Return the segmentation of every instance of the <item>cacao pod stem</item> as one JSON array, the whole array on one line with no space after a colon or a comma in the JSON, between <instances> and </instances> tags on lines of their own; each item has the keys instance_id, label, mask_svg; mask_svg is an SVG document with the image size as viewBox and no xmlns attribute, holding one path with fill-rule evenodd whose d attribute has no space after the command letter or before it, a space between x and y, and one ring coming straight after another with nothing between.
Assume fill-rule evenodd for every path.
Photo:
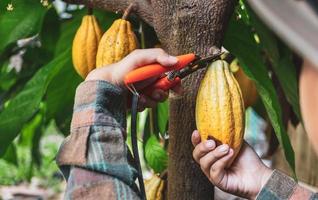
<instances>
[{"instance_id":1,"label":"cacao pod stem","mask_svg":"<svg viewBox=\"0 0 318 200\"><path fill-rule=\"evenodd\" d=\"M123 15L122 18L122 19L126 20L130 13L133 9L135 5L135 3L131 3L125 10Z\"/></svg>"}]
</instances>

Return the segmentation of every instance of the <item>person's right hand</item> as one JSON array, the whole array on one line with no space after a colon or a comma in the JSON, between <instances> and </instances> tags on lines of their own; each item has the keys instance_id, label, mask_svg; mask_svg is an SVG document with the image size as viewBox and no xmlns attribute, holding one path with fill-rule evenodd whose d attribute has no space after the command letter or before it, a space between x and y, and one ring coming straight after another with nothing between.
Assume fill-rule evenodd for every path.
<instances>
[{"instance_id":1,"label":"person's right hand","mask_svg":"<svg viewBox=\"0 0 318 200\"><path fill-rule=\"evenodd\" d=\"M194 131L192 135L192 142L195 147L193 154L194 159L200 166L203 172L214 185L226 192L249 199L255 199L255 198L272 173L272 170L265 166L252 148L248 144L244 142L238 155L229 168L225 168L233 156L234 152L229 146L225 144L217 146L214 140L208 140L202 143L198 131Z\"/></svg>"},{"instance_id":2,"label":"person's right hand","mask_svg":"<svg viewBox=\"0 0 318 200\"><path fill-rule=\"evenodd\" d=\"M85 81L98 80L102 80L107 81L112 84L118 86L124 86L124 78L126 74L135 69L142 66L150 64L157 63L161 64L162 66L169 67L177 64L178 60L177 58L168 54L163 50L159 48L155 48L151 49L139 49L135 50L128 55L120 61L100 68L95 69L88 74ZM138 110L141 111L148 107L154 107L158 102L162 102L168 98L168 91L157 89L152 92L151 97L140 93L140 98L138 104ZM141 90L151 84L155 82L159 77L146 80L140 82L134 85L137 90ZM182 94L182 89L181 84L179 84L170 89L178 94Z\"/></svg>"}]
</instances>

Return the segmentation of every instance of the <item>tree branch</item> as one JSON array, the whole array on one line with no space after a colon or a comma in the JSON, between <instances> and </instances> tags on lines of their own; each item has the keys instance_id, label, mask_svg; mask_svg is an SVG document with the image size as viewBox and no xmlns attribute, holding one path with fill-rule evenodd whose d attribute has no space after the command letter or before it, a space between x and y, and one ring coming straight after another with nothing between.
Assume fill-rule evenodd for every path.
<instances>
[{"instance_id":1,"label":"tree branch","mask_svg":"<svg viewBox=\"0 0 318 200\"><path fill-rule=\"evenodd\" d=\"M62 0L64 1L73 4L83 4L89 7L102 9L114 12L119 12L123 13L126 8L132 3L135 3L134 10L133 12L141 18L150 25L153 26L153 9L151 4L149 0Z\"/></svg>"}]
</instances>

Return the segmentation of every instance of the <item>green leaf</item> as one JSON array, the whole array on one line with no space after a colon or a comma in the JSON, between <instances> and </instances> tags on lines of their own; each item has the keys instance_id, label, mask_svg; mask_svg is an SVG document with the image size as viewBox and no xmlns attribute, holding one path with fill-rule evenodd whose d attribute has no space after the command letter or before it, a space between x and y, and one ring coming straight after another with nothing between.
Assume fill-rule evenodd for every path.
<instances>
[{"instance_id":1,"label":"green leaf","mask_svg":"<svg viewBox=\"0 0 318 200\"><path fill-rule=\"evenodd\" d=\"M8 61L6 62L5 62L3 66L0 66L0 91L6 91L10 89L16 82L16 78L17 74L15 70L11 68L10 70Z\"/></svg>"},{"instance_id":2,"label":"green leaf","mask_svg":"<svg viewBox=\"0 0 318 200\"><path fill-rule=\"evenodd\" d=\"M168 101L164 101L166 102L158 103L157 108L157 123L159 131L162 136L164 136L167 131L167 126L169 117L168 114L169 108Z\"/></svg>"},{"instance_id":3,"label":"green leaf","mask_svg":"<svg viewBox=\"0 0 318 200\"><path fill-rule=\"evenodd\" d=\"M77 30L81 24L82 18L85 15L86 11L84 10L78 10L73 12L72 13L73 17L70 19L64 19L61 24L60 30L61 34L56 42L55 54L56 56L60 54L60 52L61 52L65 51L63 50L72 46L73 39Z\"/></svg>"},{"instance_id":4,"label":"green leaf","mask_svg":"<svg viewBox=\"0 0 318 200\"><path fill-rule=\"evenodd\" d=\"M18 166L18 162L17 153L16 147L14 143L11 143L7 149L5 155L4 154L3 159L10 163L14 164L14 165Z\"/></svg>"},{"instance_id":5,"label":"green leaf","mask_svg":"<svg viewBox=\"0 0 318 200\"><path fill-rule=\"evenodd\" d=\"M32 146L34 134L35 133L37 128L41 125L42 119L42 115L39 113L38 112L35 116L26 123L24 125L21 131L19 139L19 146L28 147Z\"/></svg>"},{"instance_id":6,"label":"green leaf","mask_svg":"<svg viewBox=\"0 0 318 200\"><path fill-rule=\"evenodd\" d=\"M43 18L48 8L43 7L39 0L34 0L2 0L0 3L1 12L0 13L0 39L1 37L0 44L0 55L4 51L7 46L15 42L20 39L28 37L38 33L42 23ZM14 8L12 11L6 11L5 9L8 3L12 3Z\"/></svg>"},{"instance_id":7,"label":"green leaf","mask_svg":"<svg viewBox=\"0 0 318 200\"><path fill-rule=\"evenodd\" d=\"M21 132L19 139L19 146L22 146L26 148L30 148L31 149L32 159L35 163L35 164L40 165L40 155L39 144L43 131L42 132L43 123L43 109L39 108L42 112L38 112L29 122L25 124ZM41 103L40 107L43 107L43 103Z\"/></svg>"},{"instance_id":8,"label":"green leaf","mask_svg":"<svg viewBox=\"0 0 318 200\"><path fill-rule=\"evenodd\" d=\"M54 54L57 43L57 41L59 38L61 33L60 32L61 21L54 7L51 7L46 14L44 19L43 22L42 28L39 34L39 38L41 42L42 56L44 52L46 54L47 54L48 57L52 57Z\"/></svg>"},{"instance_id":9,"label":"green leaf","mask_svg":"<svg viewBox=\"0 0 318 200\"><path fill-rule=\"evenodd\" d=\"M278 39L258 18L252 10L248 9L252 24L260 38L260 44L263 49L268 57L272 65L272 67L286 96L287 100L292 106L293 110L297 116L300 121L301 119L301 115L300 110L298 90L298 82L296 74L296 68L292 61L292 52L282 43Z\"/></svg>"},{"instance_id":10,"label":"green leaf","mask_svg":"<svg viewBox=\"0 0 318 200\"><path fill-rule=\"evenodd\" d=\"M82 80L82 79L75 71L72 65L73 64L69 64L64 67L56 76L51 82L48 87L48 91L46 96L47 102L48 111L47 115L48 119L55 118L57 125L60 129L65 129L61 130L65 135L69 133L69 126L72 114L75 94L76 89ZM68 63L71 63L71 57L69 57Z\"/></svg>"},{"instance_id":11,"label":"green leaf","mask_svg":"<svg viewBox=\"0 0 318 200\"><path fill-rule=\"evenodd\" d=\"M276 92L273 84L270 79L261 55L261 51L259 47L256 43L250 28L245 25L241 20L236 20L232 18L225 36L224 46L227 49L238 58L241 64L244 71L255 83L258 91L260 95L278 139L284 150L284 153L289 165L295 174L295 159L294 152L282 120L282 112Z\"/></svg>"},{"instance_id":12,"label":"green leaf","mask_svg":"<svg viewBox=\"0 0 318 200\"><path fill-rule=\"evenodd\" d=\"M280 59L272 64L275 74L276 74L281 85L288 102L290 103L292 107L294 112L300 121L302 121L301 110L300 112L299 93L298 82L296 74L296 68L293 63L292 60L292 54L290 50L285 46L282 46L281 55Z\"/></svg>"},{"instance_id":13,"label":"green leaf","mask_svg":"<svg viewBox=\"0 0 318 200\"><path fill-rule=\"evenodd\" d=\"M32 161L38 166L40 166L42 164L41 159L40 142L44 132L43 127L44 123L43 116L40 117L42 117L40 125L35 129L32 139L31 153L32 157Z\"/></svg>"},{"instance_id":14,"label":"green leaf","mask_svg":"<svg viewBox=\"0 0 318 200\"><path fill-rule=\"evenodd\" d=\"M149 139L147 140L145 148L145 157L148 165L153 169L155 173L160 173L163 171L167 168L168 158L168 157L167 153L158 140L155 135L151 135Z\"/></svg>"},{"instance_id":15,"label":"green leaf","mask_svg":"<svg viewBox=\"0 0 318 200\"><path fill-rule=\"evenodd\" d=\"M22 91L10 101L9 105L0 113L0 156L3 156L7 148L20 131L24 123L26 123L36 112L50 82L61 69L67 65L70 65L69 61L70 53L70 48L57 57L52 61L38 71L26 85Z\"/></svg>"}]
</instances>

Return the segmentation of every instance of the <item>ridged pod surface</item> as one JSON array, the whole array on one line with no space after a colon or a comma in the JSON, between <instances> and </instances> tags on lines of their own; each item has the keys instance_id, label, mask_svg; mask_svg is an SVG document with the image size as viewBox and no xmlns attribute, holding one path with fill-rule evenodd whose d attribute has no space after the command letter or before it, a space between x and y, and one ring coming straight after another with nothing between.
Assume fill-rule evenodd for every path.
<instances>
[{"instance_id":1,"label":"ridged pod surface","mask_svg":"<svg viewBox=\"0 0 318 200\"><path fill-rule=\"evenodd\" d=\"M120 61L122 59L131 52L137 48L138 42L136 37L132 29L131 23L124 19L117 19L107 31L103 35L99 45L97 54L96 63L97 68Z\"/></svg>"},{"instance_id":2,"label":"ridged pod surface","mask_svg":"<svg viewBox=\"0 0 318 200\"><path fill-rule=\"evenodd\" d=\"M73 42L72 50L72 54L73 64L76 71L84 78L86 77L89 72L95 68L96 61L96 57L98 45L102 36L102 31L94 15L87 15L83 17L83 18L80 26L75 35Z\"/></svg>"},{"instance_id":3,"label":"ridged pod surface","mask_svg":"<svg viewBox=\"0 0 318 200\"><path fill-rule=\"evenodd\" d=\"M223 144L228 144L234 151L234 159L241 147L243 140L245 121L245 117L244 105L242 95L238 84L229 68L228 62L221 60L211 63L201 83L197 94L195 115L197 128L203 141L207 140L209 138L214 139L218 145Z\"/></svg>"},{"instance_id":4,"label":"ridged pod surface","mask_svg":"<svg viewBox=\"0 0 318 200\"><path fill-rule=\"evenodd\" d=\"M159 176L155 175L153 175L149 180L145 180L145 188L146 192L147 200L162 200L163 198L164 180L162 180Z\"/></svg>"},{"instance_id":5,"label":"ridged pod surface","mask_svg":"<svg viewBox=\"0 0 318 200\"><path fill-rule=\"evenodd\" d=\"M238 61L236 58L230 65L231 71L233 72L234 76L239 84L241 89L244 101L245 108L247 108L255 104L258 98L258 94L255 83L250 79L248 77L244 72L240 66L239 67Z\"/></svg>"}]
</instances>

